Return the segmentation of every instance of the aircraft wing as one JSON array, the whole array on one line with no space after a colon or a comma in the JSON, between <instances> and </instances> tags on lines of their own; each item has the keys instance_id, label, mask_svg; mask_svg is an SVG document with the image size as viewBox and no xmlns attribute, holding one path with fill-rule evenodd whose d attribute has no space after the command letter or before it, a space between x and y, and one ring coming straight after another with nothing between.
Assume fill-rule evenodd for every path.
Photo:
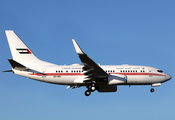
<instances>
[{"instance_id":1,"label":"aircraft wing","mask_svg":"<svg viewBox=\"0 0 175 120\"><path fill-rule=\"evenodd\" d=\"M81 61L84 66L83 68L83 72L86 77L87 78L83 81L85 82L89 81L90 82L94 81L97 82L107 82L107 80L108 74L98 65L89 57L84 53L74 39L72 39L75 49Z\"/></svg>"}]
</instances>

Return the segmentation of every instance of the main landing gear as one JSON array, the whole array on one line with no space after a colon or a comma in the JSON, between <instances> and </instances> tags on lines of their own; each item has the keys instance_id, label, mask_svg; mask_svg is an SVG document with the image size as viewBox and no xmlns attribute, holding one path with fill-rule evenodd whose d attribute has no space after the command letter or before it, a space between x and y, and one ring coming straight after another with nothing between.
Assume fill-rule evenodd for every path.
<instances>
[{"instance_id":1,"label":"main landing gear","mask_svg":"<svg viewBox=\"0 0 175 120\"><path fill-rule=\"evenodd\" d=\"M96 89L94 84L91 85L93 86L87 86L87 89L89 89L85 91L85 95L88 96L92 93L90 92L94 92Z\"/></svg>"},{"instance_id":2,"label":"main landing gear","mask_svg":"<svg viewBox=\"0 0 175 120\"><path fill-rule=\"evenodd\" d=\"M92 93L91 92L90 90L86 90L85 93L86 96L88 96Z\"/></svg>"}]
</instances>

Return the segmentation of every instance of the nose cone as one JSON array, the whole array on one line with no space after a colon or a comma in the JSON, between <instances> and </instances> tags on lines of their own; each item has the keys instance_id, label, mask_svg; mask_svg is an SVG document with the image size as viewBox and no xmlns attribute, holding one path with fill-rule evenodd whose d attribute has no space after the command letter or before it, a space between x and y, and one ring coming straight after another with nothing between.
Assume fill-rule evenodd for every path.
<instances>
[{"instance_id":1,"label":"nose cone","mask_svg":"<svg viewBox=\"0 0 175 120\"><path fill-rule=\"evenodd\" d=\"M166 81L170 80L172 77L170 75L166 74Z\"/></svg>"}]
</instances>

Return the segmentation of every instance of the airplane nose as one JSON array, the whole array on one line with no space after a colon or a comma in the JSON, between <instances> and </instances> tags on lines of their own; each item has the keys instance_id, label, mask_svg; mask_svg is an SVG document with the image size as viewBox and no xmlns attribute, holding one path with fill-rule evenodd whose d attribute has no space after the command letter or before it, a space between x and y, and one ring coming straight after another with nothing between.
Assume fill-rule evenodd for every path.
<instances>
[{"instance_id":1,"label":"airplane nose","mask_svg":"<svg viewBox=\"0 0 175 120\"><path fill-rule=\"evenodd\" d=\"M167 74L166 76L167 80L170 80L172 77L171 76Z\"/></svg>"}]
</instances>

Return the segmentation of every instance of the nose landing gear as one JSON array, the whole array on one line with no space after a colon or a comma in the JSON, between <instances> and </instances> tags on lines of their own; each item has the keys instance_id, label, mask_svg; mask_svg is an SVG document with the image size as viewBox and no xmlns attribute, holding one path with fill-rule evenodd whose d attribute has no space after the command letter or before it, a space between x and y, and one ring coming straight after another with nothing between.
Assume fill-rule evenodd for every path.
<instances>
[{"instance_id":1,"label":"nose landing gear","mask_svg":"<svg viewBox=\"0 0 175 120\"><path fill-rule=\"evenodd\" d=\"M150 91L151 92L153 93L155 91L154 88L151 88Z\"/></svg>"}]
</instances>

